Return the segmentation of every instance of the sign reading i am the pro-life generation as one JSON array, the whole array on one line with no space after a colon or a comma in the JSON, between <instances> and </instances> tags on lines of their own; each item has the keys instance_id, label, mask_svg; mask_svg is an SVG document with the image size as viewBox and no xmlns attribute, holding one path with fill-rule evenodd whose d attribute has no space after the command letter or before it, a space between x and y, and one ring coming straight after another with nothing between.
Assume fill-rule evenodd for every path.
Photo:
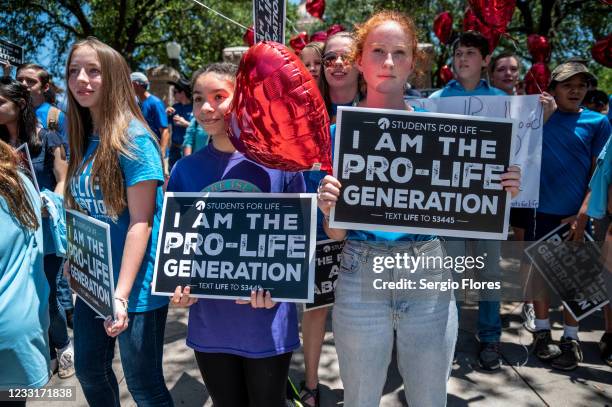
<instances>
[{"instance_id":1,"label":"sign reading i am the pro-life generation","mask_svg":"<svg viewBox=\"0 0 612 407\"><path fill-rule=\"evenodd\" d=\"M586 242L575 242L567 240L570 233L570 223L564 223L524 250L529 257L533 264L554 291L561 299L566 308L576 320L580 320L604 306L609 302L605 278L610 278L610 273L604 268L599 247L589 234L585 232Z\"/></svg>"},{"instance_id":2,"label":"sign reading i am the pro-life generation","mask_svg":"<svg viewBox=\"0 0 612 407\"><path fill-rule=\"evenodd\" d=\"M501 118L489 118L392 110L349 107L339 107L335 140L334 173L342 185L339 200L331 211L330 224L332 228L371 230L501 240L507 239L510 202L510 194L502 189L500 176L509 166L514 120Z\"/></svg>"},{"instance_id":3,"label":"sign reading i am the pro-life generation","mask_svg":"<svg viewBox=\"0 0 612 407\"><path fill-rule=\"evenodd\" d=\"M67 248L67 254L69 263L70 285L73 291L99 315L104 318L110 316L114 317L114 284L109 225L73 210L66 210Z\"/></svg>"},{"instance_id":4,"label":"sign reading i am the pro-life generation","mask_svg":"<svg viewBox=\"0 0 612 407\"><path fill-rule=\"evenodd\" d=\"M224 298L228 299L249 298L252 290L262 288L269 291L274 301L301 302L313 302L316 237L316 194L256 193L165 193L162 223L160 228L152 293L171 296L177 286L191 286L191 296L206 298Z\"/></svg>"},{"instance_id":5,"label":"sign reading i am the pro-life generation","mask_svg":"<svg viewBox=\"0 0 612 407\"><path fill-rule=\"evenodd\" d=\"M17 67L23 63L24 54L23 49L21 46L12 43L0 38L0 60L6 61L11 65Z\"/></svg>"},{"instance_id":6,"label":"sign reading i am the pro-life generation","mask_svg":"<svg viewBox=\"0 0 612 407\"><path fill-rule=\"evenodd\" d=\"M262 41L273 41L279 43L284 44L285 40L286 0L253 0L254 32L255 43Z\"/></svg>"},{"instance_id":7,"label":"sign reading i am the pro-life generation","mask_svg":"<svg viewBox=\"0 0 612 407\"><path fill-rule=\"evenodd\" d=\"M529 175L522 178L521 191L511 202L512 207L522 207L537 208L539 204L539 189L541 162L543 119L543 107L538 95L506 96L494 96L473 95L469 96L458 96L438 98L418 99L413 99L408 103L416 105L430 112L476 116L491 118L499 117L516 119L519 123L513 136L513 148L511 154L511 163L520 165L523 173Z\"/></svg>"},{"instance_id":8,"label":"sign reading i am the pro-life generation","mask_svg":"<svg viewBox=\"0 0 612 407\"><path fill-rule=\"evenodd\" d=\"M317 242L314 294L314 303L305 303L304 311L309 311L315 309L333 306L335 299L335 289L337 281L344 242L329 239Z\"/></svg>"}]
</instances>

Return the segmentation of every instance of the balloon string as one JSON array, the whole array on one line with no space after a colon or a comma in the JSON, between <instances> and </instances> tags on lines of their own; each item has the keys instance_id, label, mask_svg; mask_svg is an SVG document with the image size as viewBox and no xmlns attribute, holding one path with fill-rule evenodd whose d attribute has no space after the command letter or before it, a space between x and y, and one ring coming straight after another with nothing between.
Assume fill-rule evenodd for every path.
<instances>
[{"instance_id":1,"label":"balloon string","mask_svg":"<svg viewBox=\"0 0 612 407\"><path fill-rule=\"evenodd\" d=\"M246 30L249 30L249 28L232 19L217 11L204 4L197 0L191 0L195 3L201 6L223 18Z\"/></svg>"},{"instance_id":2,"label":"balloon string","mask_svg":"<svg viewBox=\"0 0 612 407\"><path fill-rule=\"evenodd\" d=\"M287 17L286 20L286 21L290 26L296 34L298 34L298 38L300 38L301 42L305 45L303 46L307 45L303 38L300 36L299 35L300 34L299 32L293 24Z\"/></svg>"},{"instance_id":3,"label":"balloon string","mask_svg":"<svg viewBox=\"0 0 612 407\"><path fill-rule=\"evenodd\" d=\"M246 30L252 30L252 29L245 26L234 20L215 10L197 0L191 0L195 3L203 7L212 12L225 19ZM286 21L291 27L296 34L299 34L299 32L292 23L290 19L286 19ZM306 42L302 39L304 38L299 37L303 44L306 45Z\"/></svg>"},{"instance_id":4,"label":"balloon string","mask_svg":"<svg viewBox=\"0 0 612 407\"><path fill-rule=\"evenodd\" d=\"M518 41L508 33L504 31L503 35L509 39L513 45L518 55L519 50L518 47ZM531 71L532 70L528 70L527 73L528 74L533 78L535 84L538 89L538 90L542 95L544 93L539 84L535 76Z\"/></svg>"}]
</instances>

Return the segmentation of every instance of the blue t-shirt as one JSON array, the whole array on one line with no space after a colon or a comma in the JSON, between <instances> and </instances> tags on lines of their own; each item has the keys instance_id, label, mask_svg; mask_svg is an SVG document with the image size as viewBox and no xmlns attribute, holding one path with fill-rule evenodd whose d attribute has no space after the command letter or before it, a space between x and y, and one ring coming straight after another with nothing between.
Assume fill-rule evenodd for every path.
<instances>
[{"instance_id":1,"label":"blue t-shirt","mask_svg":"<svg viewBox=\"0 0 612 407\"><path fill-rule=\"evenodd\" d=\"M587 211L588 215L595 218L602 218L607 214L608 192L609 185L612 183L612 137L610 137L600 154L597 161L597 166L589 185L591 190L591 194Z\"/></svg>"},{"instance_id":2,"label":"blue t-shirt","mask_svg":"<svg viewBox=\"0 0 612 407\"><path fill-rule=\"evenodd\" d=\"M185 136L183 140L183 148L188 146L192 148L192 154L199 150L208 145L209 141L209 136L204 130L197 122L196 119L192 119L187 129L186 128Z\"/></svg>"},{"instance_id":3,"label":"blue t-shirt","mask_svg":"<svg viewBox=\"0 0 612 407\"><path fill-rule=\"evenodd\" d=\"M49 287L43 269L43 240L41 227L34 231L27 230L13 217L4 198L0 196L0 224L3 228L0 237L0 390L19 387L41 387L49 381L49 354L48 333L49 321L48 306ZM41 226L41 200L33 185L25 175L19 173L39 223Z\"/></svg>"},{"instance_id":4,"label":"blue t-shirt","mask_svg":"<svg viewBox=\"0 0 612 407\"><path fill-rule=\"evenodd\" d=\"M436 91L429 96L429 98L433 98L457 96L494 96L498 95L503 96L508 96L505 92L488 84L486 80L481 79L475 89L469 91L465 89L461 83L456 80L452 80L443 88Z\"/></svg>"},{"instance_id":5,"label":"blue t-shirt","mask_svg":"<svg viewBox=\"0 0 612 407\"><path fill-rule=\"evenodd\" d=\"M234 300L214 299L200 299L197 303L190 307L187 340L187 345L199 352L226 353L252 358L264 358L293 351L300 346L298 331L296 304L282 302L270 309L254 309L249 305L236 304ZM301 173L291 173L264 167L249 160L239 152L225 153L218 151L211 143L205 148L178 161L172 170L167 190L177 192L282 192L293 193L305 191L304 180Z\"/></svg>"},{"instance_id":6,"label":"blue t-shirt","mask_svg":"<svg viewBox=\"0 0 612 407\"><path fill-rule=\"evenodd\" d=\"M40 151L35 155L30 151L33 166L37 182L41 191L46 188L53 192L57 183L53 171L55 158L54 153L55 148L64 145L60 137L56 132L44 129L40 129L39 134L42 144Z\"/></svg>"},{"instance_id":7,"label":"blue t-shirt","mask_svg":"<svg viewBox=\"0 0 612 407\"><path fill-rule=\"evenodd\" d=\"M52 105L47 102L44 102L36 108L36 115L39 122L43 128L47 129L47 122L49 111ZM68 139L65 113L60 110L58 117L58 132L61 137L63 144L67 146L68 144Z\"/></svg>"},{"instance_id":8,"label":"blue t-shirt","mask_svg":"<svg viewBox=\"0 0 612 407\"><path fill-rule=\"evenodd\" d=\"M168 122L164 104L161 99L151 94L145 100L139 103L143 115L148 125L157 137L159 142L161 139L161 133L160 128L168 128Z\"/></svg>"},{"instance_id":9,"label":"blue t-shirt","mask_svg":"<svg viewBox=\"0 0 612 407\"><path fill-rule=\"evenodd\" d=\"M578 213L586 194L591 171L593 158L597 157L610 136L611 129L610 122L601 114L585 109L578 113L569 113L556 110L545 124L543 128L542 162L540 184L540 205L537 211L543 213L564 216L572 215Z\"/></svg>"},{"instance_id":10,"label":"blue t-shirt","mask_svg":"<svg viewBox=\"0 0 612 407\"><path fill-rule=\"evenodd\" d=\"M175 114L180 116L189 122L193 119L193 109L192 104L186 104L177 103L172 106L175 110ZM172 116L169 118L169 122L172 123L172 143L182 145L187 128L176 125L173 123Z\"/></svg>"},{"instance_id":11,"label":"blue t-shirt","mask_svg":"<svg viewBox=\"0 0 612 407\"><path fill-rule=\"evenodd\" d=\"M144 312L164 306L169 302L168 297L156 296L151 296L151 284L153 275L159 227L162 213L163 197L162 187L164 180L160 152L153 137L139 120L133 119L128 128L128 135L133 145L131 149L132 157L123 155L119 156L119 162L124 178L123 188L127 188L135 185L140 182L151 180L159 181L156 193L156 205L151 234L140 269L134 283L129 299L129 312ZM130 221L130 215L127 207L114 222L107 214L102 195L99 186L91 180L92 161L87 162L97 149L99 142L98 136L92 135L89 139L89 143L80 168L70 183L71 192L77 204L90 216L108 224L110 228L113 274L117 283L127 234ZM84 168L82 163L87 163Z\"/></svg>"}]
</instances>

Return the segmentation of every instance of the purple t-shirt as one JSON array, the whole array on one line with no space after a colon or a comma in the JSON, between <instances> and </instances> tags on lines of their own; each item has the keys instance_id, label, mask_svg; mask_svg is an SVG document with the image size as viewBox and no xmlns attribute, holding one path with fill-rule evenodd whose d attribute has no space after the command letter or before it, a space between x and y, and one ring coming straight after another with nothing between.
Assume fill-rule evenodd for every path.
<instances>
[{"instance_id":1,"label":"purple t-shirt","mask_svg":"<svg viewBox=\"0 0 612 407\"><path fill-rule=\"evenodd\" d=\"M261 358L273 356L293 351L300 346L296 306L292 303L279 303L271 309L254 309L249 305L237 305L234 300L212 299L201 299L190 307L187 341L188 346L200 352L227 353L252 358ZM305 192L305 183L301 173L291 173L264 167L249 160L239 152L225 153L216 150L212 143L197 152L178 161L173 168L168 185L167 190L174 192L279 192L295 193Z\"/></svg>"}]
</instances>

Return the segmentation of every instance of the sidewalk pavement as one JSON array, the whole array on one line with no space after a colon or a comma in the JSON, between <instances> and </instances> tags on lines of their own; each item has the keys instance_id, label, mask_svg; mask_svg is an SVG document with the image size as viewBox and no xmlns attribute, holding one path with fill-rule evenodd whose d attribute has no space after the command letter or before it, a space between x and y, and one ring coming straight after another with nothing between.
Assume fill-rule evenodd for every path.
<instances>
[{"instance_id":1,"label":"sidewalk pavement","mask_svg":"<svg viewBox=\"0 0 612 407\"><path fill-rule=\"evenodd\" d=\"M579 368L571 372L555 371L528 352L532 336L521 325L521 303L502 303L502 314L503 328L501 350L504 362L501 370L493 373L479 371L477 360L478 343L475 337L478 313L477 304L464 303L461 314L459 336L456 353L457 361L453 366L449 383L448 406L456 406L543 406L576 407L612 406L612 370L600 361L597 344L603 333L604 322L602 312L596 312L581 322L579 333L585 360ZM213 406L196 364L192 350L185 345L188 312L184 309L170 308L166 327L164 351L164 369L166 381L176 406L186 407ZM343 393L329 315L319 369L322 407L342 406ZM390 365L381 403L384 407L407 406L402 382L394 357ZM59 407L70 406L88 406L75 376L62 380L55 375L46 387L76 386L77 391L76 402L28 401L29 406ZM127 389L119 359L119 350L117 345L114 367L120 386L122 406L136 406ZM301 349L294 353L291 366L290 375L296 385L303 379L303 355ZM551 316L553 324L553 339L558 340L562 334L561 312L552 312Z\"/></svg>"},{"instance_id":2,"label":"sidewalk pavement","mask_svg":"<svg viewBox=\"0 0 612 407\"><path fill-rule=\"evenodd\" d=\"M612 405L612 370L600 362L597 345L602 333L603 317L600 311L587 318L581 326L580 334L585 362L574 372L561 372L553 370L528 353L531 336L521 326L520 303L503 304L504 319L509 325L503 332L501 349L504 361L501 371L494 373L480 372L477 366L477 356L478 344L474 335L477 317L477 306L473 304L464 306L461 317L460 332L457 348L457 362L454 366L449 384L448 406L601 406ZM192 352L185 344L187 321L187 312L182 309L171 308L167 322L164 352L165 377L176 406L194 407L201 406L212 406ZM319 370L322 387L322 407L342 406L342 384L340 379L330 320L328 324ZM381 404L386 407L407 406L402 383L394 358L390 366ZM73 402L45 402L29 401L27 405L48 407L79 406L88 406L75 377L63 380L54 375L47 387L77 386L77 399ZM136 406L127 389L118 356L113 367L119 380L123 406ZM297 385L303 378L303 355L301 350L295 353L292 362L290 375ZM553 324L553 338L558 339L562 332L562 326L558 321Z\"/></svg>"}]
</instances>

